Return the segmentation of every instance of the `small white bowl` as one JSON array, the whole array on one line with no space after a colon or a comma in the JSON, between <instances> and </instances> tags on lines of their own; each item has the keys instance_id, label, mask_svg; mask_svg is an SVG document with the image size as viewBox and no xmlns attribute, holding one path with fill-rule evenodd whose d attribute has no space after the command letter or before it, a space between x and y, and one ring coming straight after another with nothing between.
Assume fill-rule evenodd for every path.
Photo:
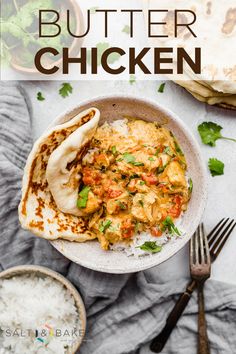
<instances>
[{"instance_id":1,"label":"small white bowl","mask_svg":"<svg viewBox=\"0 0 236 354\"><path fill-rule=\"evenodd\" d=\"M205 165L202 159L198 144L195 139L181 119L177 117L174 113L152 101L145 98L140 98L129 96L112 95L101 97L91 99L81 104L72 110L63 114L52 123L50 127L63 123L71 119L80 112L91 107L97 107L101 112L101 123L105 121L111 121L124 118L126 116L138 118L148 121L154 121L163 124L172 131L177 138L184 152L188 166L188 173L191 177L193 181L193 193L187 209L182 218L182 228L186 231L185 235L174 242L170 242L165 245L160 253L142 257L127 257L126 253L111 251L103 251L98 241L91 241L83 243L77 243L64 240L57 240L52 242L52 245L60 252L69 259L85 267L102 272L113 273L130 273L139 271L153 267L165 261L182 249L189 240L200 222L205 206L207 198L207 182Z\"/></svg>"},{"instance_id":2,"label":"small white bowl","mask_svg":"<svg viewBox=\"0 0 236 354\"><path fill-rule=\"evenodd\" d=\"M79 314L80 322L78 329L79 333L81 334L76 342L74 342L73 346L68 349L68 354L75 354L81 345L85 334L86 328L86 312L84 304L82 299L80 295L74 286L64 277L60 274L48 268L40 266L28 265L22 265L20 266L12 267L0 273L0 279L9 279L15 276L30 275L32 274L39 277L50 277L60 282L69 292L73 296L77 310Z\"/></svg>"}]
</instances>

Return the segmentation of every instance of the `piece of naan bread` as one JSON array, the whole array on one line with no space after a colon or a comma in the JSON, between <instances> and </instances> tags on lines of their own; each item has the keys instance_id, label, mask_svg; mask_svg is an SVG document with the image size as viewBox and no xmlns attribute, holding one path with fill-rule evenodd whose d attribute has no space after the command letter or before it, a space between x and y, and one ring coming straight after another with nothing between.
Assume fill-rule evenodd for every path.
<instances>
[{"instance_id":1,"label":"piece of naan bread","mask_svg":"<svg viewBox=\"0 0 236 354\"><path fill-rule=\"evenodd\" d=\"M96 129L100 118L100 112L95 108L91 108L79 114L68 122L57 126L49 130L41 137L36 142L28 158L24 172L22 192L22 198L19 207L19 217L22 227L31 231L38 236L51 240L62 238L67 240L79 242L94 239L95 235L88 231L86 220L81 217L62 212L57 205L59 202L58 188L63 188L63 182L72 183L79 183L78 173L80 168L80 158ZM77 186L63 193L63 202L70 203L70 196L74 204L75 193L78 193L78 184ZM58 179L54 184L52 178ZM49 170L47 167L50 160L50 165ZM65 199L68 192L68 200ZM53 189L51 194L50 187ZM49 179L49 184L47 178Z\"/></svg>"}]
</instances>

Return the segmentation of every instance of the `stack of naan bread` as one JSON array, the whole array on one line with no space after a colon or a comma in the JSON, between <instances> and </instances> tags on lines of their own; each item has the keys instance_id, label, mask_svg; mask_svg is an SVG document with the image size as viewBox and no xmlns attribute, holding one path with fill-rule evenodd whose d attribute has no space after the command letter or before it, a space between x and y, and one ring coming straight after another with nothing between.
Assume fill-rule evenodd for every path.
<instances>
[{"instance_id":1,"label":"stack of naan bread","mask_svg":"<svg viewBox=\"0 0 236 354\"><path fill-rule=\"evenodd\" d=\"M177 9L190 9L195 12L197 16L197 20L191 27L198 38L193 37L186 27L179 27L178 38L174 38L173 33L174 26L163 26L163 34L168 34L168 38L151 38L151 45L156 47L161 45L175 48L182 47L194 57L194 51L195 47L201 47L202 53L202 71L200 75L195 75L187 64L184 68L185 74L168 77L183 87L197 99L208 104L236 110L236 5L236 0L221 1L217 0L180 0L176 1L170 0L143 0L147 18L147 9L169 9L168 14L163 12L163 22L168 22L171 18L174 22L174 11L171 15L171 11ZM179 20L183 19L183 23L191 22L193 18L192 14L188 13L182 13ZM160 26L157 26L158 33L160 33Z\"/></svg>"}]
</instances>

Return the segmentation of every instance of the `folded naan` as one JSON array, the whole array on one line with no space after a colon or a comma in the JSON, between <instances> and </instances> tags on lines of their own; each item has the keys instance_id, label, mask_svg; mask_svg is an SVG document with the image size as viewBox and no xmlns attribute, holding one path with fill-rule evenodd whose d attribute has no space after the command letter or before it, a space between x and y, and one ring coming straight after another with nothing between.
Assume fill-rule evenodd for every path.
<instances>
[{"instance_id":1,"label":"folded naan","mask_svg":"<svg viewBox=\"0 0 236 354\"><path fill-rule=\"evenodd\" d=\"M89 143L98 125L100 117L100 113L96 108L92 108L81 113L66 123L56 126L48 131L41 137L36 142L28 158L24 172L22 192L22 198L19 207L19 217L22 227L31 231L38 236L51 240L60 238L72 241L82 242L95 238L94 234L88 231L86 220L75 213L76 201L78 196L81 158Z\"/></svg>"}]
</instances>

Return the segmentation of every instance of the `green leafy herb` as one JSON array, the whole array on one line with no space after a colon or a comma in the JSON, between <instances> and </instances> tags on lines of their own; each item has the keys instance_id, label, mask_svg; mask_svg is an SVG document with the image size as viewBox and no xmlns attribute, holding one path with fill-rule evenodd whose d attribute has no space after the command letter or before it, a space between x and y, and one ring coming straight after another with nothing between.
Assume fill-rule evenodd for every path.
<instances>
[{"instance_id":1,"label":"green leafy herb","mask_svg":"<svg viewBox=\"0 0 236 354\"><path fill-rule=\"evenodd\" d=\"M129 153L125 153L124 152L123 157L126 162L131 164L135 166L144 166L144 164L140 162L137 162L135 158L136 157Z\"/></svg>"},{"instance_id":2,"label":"green leafy herb","mask_svg":"<svg viewBox=\"0 0 236 354\"><path fill-rule=\"evenodd\" d=\"M86 208L88 198L89 190L90 192L90 188L91 187L85 186L79 194L79 196L77 202L77 207L80 208Z\"/></svg>"},{"instance_id":3,"label":"green leafy herb","mask_svg":"<svg viewBox=\"0 0 236 354\"><path fill-rule=\"evenodd\" d=\"M215 158L210 158L208 162L208 166L212 176L216 176L223 175L224 173L224 163L219 160Z\"/></svg>"},{"instance_id":4,"label":"green leafy herb","mask_svg":"<svg viewBox=\"0 0 236 354\"><path fill-rule=\"evenodd\" d=\"M162 226L162 231L164 231L168 230L170 234L175 234L179 236L181 235L181 234L177 227L175 226L173 221L171 217L169 216L167 216L165 220L162 222L163 228Z\"/></svg>"},{"instance_id":5,"label":"green leafy herb","mask_svg":"<svg viewBox=\"0 0 236 354\"><path fill-rule=\"evenodd\" d=\"M139 204L143 207L144 205L143 200L139 200Z\"/></svg>"},{"instance_id":6,"label":"green leafy herb","mask_svg":"<svg viewBox=\"0 0 236 354\"><path fill-rule=\"evenodd\" d=\"M192 193L193 187L193 183L191 178L189 178L188 181L188 185L189 185L188 189L189 193Z\"/></svg>"},{"instance_id":7,"label":"green leafy herb","mask_svg":"<svg viewBox=\"0 0 236 354\"><path fill-rule=\"evenodd\" d=\"M222 127L213 122L204 122L198 126L198 131L200 135L201 139L204 144L212 146L212 147L216 145L216 141L219 139L223 139L230 140L236 142L236 139L235 139L224 137L221 134Z\"/></svg>"},{"instance_id":8,"label":"green leafy herb","mask_svg":"<svg viewBox=\"0 0 236 354\"><path fill-rule=\"evenodd\" d=\"M100 42L99 44L98 42L96 46L97 50L97 61L99 67L101 64L101 59L103 54L106 50L110 48L110 44L106 42ZM120 55L118 53L114 52L110 54L107 59L108 64L112 64L116 62L116 61L120 59ZM91 66L91 51L88 51L87 61Z\"/></svg>"},{"instance_id":9,"label":"green leafy herb","mask_svg":"<svg viewBox=\"0 0 236 354\"><path fill-rule=\"evenodd\" d=\"M112 221L110 220L106 220L102 222L101 223L99 227L99 231L102 233L106 233L104 232L109 228L112 223Z\"/></svg>"},{"instance_id":10,"label":"green leafy herb","mask_svg":"<svg viewBox=\"0 0 236 354\"><path fill-rule=\"evenodd\" d=\"M137 174L133 174L135 175L131 175L130 178L130 179L134 179L139 178L139 175Z\"/></svg>"},{"instance_id":11,"label":"green leafy herb","mask_svg":"<svg viewBox=\"0 0 236 354\"><path fill-rule=\"evenodd\" d=\"M117 151L116 146L112 146L111 149L113 155L116 155Z\"/></svg>"},{"instance_id":12,"label":"green leafy herb","mask_svg":"<svg viewBox=\"0 0 236 354\"><path fill-rule=\"evenodd\" d=\"M127 34L130 34L130 31L131 29L129 25L125 25L122 31L123 32Z\"/></svg>"},{"instance_id":13,"label":"green leafy herb","mask_svg":"<svg viewBox=\"0 0 236 354\"><path fill-rule=\"evenodd\" d=\"M182 156L184 155L182 150L181 149L179 145L176 141L174 141L175 149L178 154Z\"/></svg>"},{"instance_id":14,"label":"green leafy herb","mask_svg":"<svg viewBox=\"0 0 236 354\"><path fill-rule=\"evenodd\" d=\"M129 82L132 86L136 81L136 76L132 74L131 73L129 80Z\"/></svg>"},{"instance_id":15,"label":"green leafy herb","mask_svg":"<svg viewBox=\"0 0 236 354\"><path fill-rule=\"evenodd\" d=\"M149 157L148 160L152 161L156 161L155 160L153 157Z\"/></svg>"},{"instance_id":16,"label":"green leafy herb","mask_svg":"<svg viewBox=\"0 0 236 354\"><path fill-rule=\"evenodd\" d=\"M161 251L162 250L162 246L157 245L157 243L155 242L150 241L146 241L143 245L136 247L139 248L144 251L146 251L152 253L157 253Z\"/></svg>"},{"instance_id":17,"label":"green leafy herb","mask_svg":"<svg viewBox=\"0 0 236 354\"><path fill-rule=\"evenodd\" d=\"M120 201L118 201L118 204L121 210L126 210L126 204Z\"/></svg>"},{"instance_id":18,"label":"green leafy herb","mask_svg":"<svg viewBox=\"0 0 236 354\"><path fill-rule=\"evenodd\" d=\"M158 174L162 173L165 169L166 166L159 166L156 171L157 175Z\"/></svg>"},{"instance_id":19,"label":"green leafy herb","mask_svg":"<svg viewBox=\"0 0 236 354\"><path fill-rule=\"evenodd\" d=\"M38 92L37 95L37 100L42 101L46 100L45 99L43 96L42 92Z\"/></svg>"},{"instance_id":20,"label":"green leafy herb","mask_svg":"<svg viewBox=\"0 0 236 354\"><path fill-rule=\"evenodd\" d=\"M156 155L157 157L160 152L160 148L158 148L155 153L155 157Z\"/></svg>"},{"instance_id":21,"label":"green leafy herb","mask_svg":"<svg viewBox=\"0 0 236 354\"><path fill-rule=\"evenodd\" d=\"M163 83L159 86L158 91L159 93L163 93L165 88L165 83Z\"/></svg>"},{"instance_id":22,"label":"green leafy herb","mask_svg":"<svg viewBox=\"0 0 236 354\"><path fill-rule=\"evenodd\" d=\"M91 7L90 10L90 14L96 14L96 10L100 8L98 7Z\"/></svg>"},{"instance_id":23,"label":"green leafy herb","mask_svg":"<svg viewBox=\"0 0 236 354\"><path fill-rule=\"evenodd\" d=\"M62 86L59 91L59 94L64 98L68 96L72 93L73 89L70 83L63 83Z\"/></svg>"},{"instance_id":24,"label":"green leafy herb","mask_svg":"<svg viewBox=\"0 0 236 354\"><path fill-rule=\"evenodd\" d=\"M144 181L140 181L139 185L140 184L141 185L145 185L147 183Z\"/></svg>"},{"instance_id":25,"label":"green leafy herb","mask_svg":"<svg viewBox=\"0 0 236 354\"><path fill-rule=\"evenodd\" d=\"M170 155L168 156L173 156L173 154L169 146L165 147L165 149L163 151L163 153Z\"/></svg>"}]
</instances>

